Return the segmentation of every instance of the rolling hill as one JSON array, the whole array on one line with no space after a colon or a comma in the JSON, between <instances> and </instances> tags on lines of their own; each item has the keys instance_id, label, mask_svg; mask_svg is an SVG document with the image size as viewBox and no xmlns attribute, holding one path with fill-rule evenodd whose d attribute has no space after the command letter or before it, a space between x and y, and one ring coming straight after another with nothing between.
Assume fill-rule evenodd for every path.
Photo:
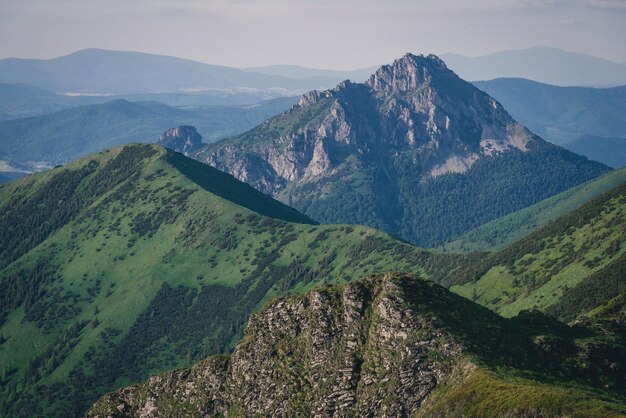
<instances>
[{"instance_id":1,"label":"rolling hill","mask_svg":"<svg viewBox=\"0 0 626 418\"><path fill-rule=\"evenodd\" d=\"M592 199L626 182L626 168L607 173L600 177L580 185L533 205L494 221L488 223L468 232L459 238L442 246L442 250L456 253L463 252L500 250L509 245L529 235L540 228L562 216L566 215L575 209Z\"/></svg>"},{"instance_id":2,"label":"rolling hill","mask_svg":"<svg viewBox=\"0 0 626 418\"><path fill-rule=\"evenodd\" d=\"M79 106L36 117L0 121L0 160L14 161L29 166L33 170L41 166L52 166L64 163L104 149L132 142L155 142L161 133L170 128L181 125L195 125L207 143L248 129L289 107L294 102L290 97L266 101L252 106L224 107L212 107L189 109L174 108L155 102L131 102L121 99L95 105Z\"/></svg>"},{"instance_id":3,"label":"rolling hill","mask_svg":"<svg viewBox=\"0 0 626 418\"><path fill-rule=\"evenodd\" d=\"M544 141L513 120L498 102L452 72L438 57L406 55L390 65L383 66L364 83L343 82L331 90L306 93L295 107L240 135L208 145L196 155L198 159L229 173L323 223L350 223L367 225L387 231L419 245L434 246L500 217L528 206L607 172L609 167L591 161Z\"/></svg>"},{"instance_id":4,"label":"rolling hill","mask_svg":"<svg viewBox=\"0 0 626 418\"><path fill-rule=\"evenodd\" d=\"M623 316L626 287L626 181L618 186L589 201L580 207L545 226L532 234L498 252L484 255L464 268L455 270L444 282L455 292L488 307L505 316L513 316L525 309L538 309L565 321L570 321L581 315L592 315L596 312L613 312L618 317Z\"/></svg>"},{"instance_id":5,"label":"rolling hill","mask_svg":"<svg viewBox=\"0 0 626 418\"><path fill-rule=\"evenodd\" d=\"M538 416L623 417L626 413L626 400L623 396L626 347L618 345L622 336L618 330L606 331L578 326L570 327L536 313L529 313L507 320L434 284L405 275L389 274L351 282L342 287L334 286L316 289L305 295L273 301L251 318L245 334L232 355L212 357L186 370L179 370L153 377L143 384L122 389L102 398L88 412L87 417L103 417L312 416L525 417Z\"/></svg>"},{"instance_id":6,"label":"rolling hill","mask_svg":"<svg viewBox=\"0 0 626 418\"><path fill-rule=\"evenodd\" d=\"M217 170L156 145L132 145L101 152L64 166L0 186L0 415L16 417L51 416L78 417L104 392L145 379L151 374L189 365L209 355L230 350L238 338L249 315L267 299L292 291L301 292L318 283L340 282L368 274L393 270L410 271L430 277L444 273L457 257L431 254L367 227L340 225L316 225L311 219Z\"/></svg>"},{"instance_id":7,"label":"rolling hill","mask_svg":"<svg viewBox=\"0 0 626 418\"><path fill-rule=\"evenodd\" d=\"M506 50L483 56L471 57L455 54L445 54L441 56L457 74L465 79L475 81L507 77L522 78L559 86L573 86L606 87L626 85L626 67L618 63L591 56L544 46L531 47L533 48L514 50Z\"/></svg>"}]
</instances>

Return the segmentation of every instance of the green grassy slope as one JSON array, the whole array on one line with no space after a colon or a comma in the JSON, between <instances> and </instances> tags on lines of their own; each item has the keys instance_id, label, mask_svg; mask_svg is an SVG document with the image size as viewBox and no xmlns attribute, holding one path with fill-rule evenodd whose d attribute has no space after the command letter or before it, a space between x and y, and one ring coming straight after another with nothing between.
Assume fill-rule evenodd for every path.
<instances>
[{"instance_id":1,"label":"green grassy slope","mask_svg":"<svg viewBox=\"0 0 626 418\"><path fill-rule=\"evenodd\" d=\"M494 221L488 223L463 235L459 238L442 246L442 251L453 252L488 251L499 250L529 235L543 226L568 213L592 199L625 182L626 182L626 169L620 169L608 173L596 179L587 182L538 203Z\"/></svg>"},{"instance_id":2,"label":"green grassy slope","mask_svg":"<svg viewBox=\"0 0 626 418\"><path fill-rule=\"evenodd\" d=\"M432 255L370 228L341 225L314 225L308 218L221 172L154 145L133 145L102 152L57 169L34 175L0 186L0 416L80 416L91 402L108 390L142 380L151 374L187 365L210 354L228 351L237 339L249 314L268 298L288 292L307 290L321 277L330 282L343 281L365 274L393 270L443 275L452 256Z\"/></svg>"},{"instance_id":3,"label":"green grassy slope","mask_svg":"<svg viewBox=\"0 0 626 418\"><path fill-rule=\"evenodd\" d=\"M505 316L512 316L525 309L539 309L567 321L608 304L626 290L626 182L605 193L516 243L497 253L486 254L475 262L455 271L445 280L452 290L500 313Z\"/></svg>"}]
</instances>

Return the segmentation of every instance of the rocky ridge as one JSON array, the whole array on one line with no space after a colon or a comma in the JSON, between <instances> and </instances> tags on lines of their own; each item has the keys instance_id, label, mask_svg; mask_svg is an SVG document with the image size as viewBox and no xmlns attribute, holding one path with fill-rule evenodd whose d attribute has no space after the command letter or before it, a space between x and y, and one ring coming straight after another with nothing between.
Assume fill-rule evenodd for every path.
<instances>
[{"instance_id":1,"label":"rocky ridge","mask_svg":"<svg viewBox=\"0 0 626 418\"><path fill-rule=\"evenodd\" d=\"M188 404L196 416L216 415L234 411L245 416L293 416L300 414L319 416L405 416L416 410L438 384L445 380L462 348L450 335L439 330L433 320L420 314L408 302L407 288L402 281L385 276L354 282L342 288L329 287L311 291L307 296L282 299L272 302L260 313L251 318L245 335L230 359L223 356L213 357L190 369L153 377L144 385L121 390L105 397L91 410L90 416L106 416L112 412L102 414L103 408L119 412L120 416L167 416L170 402L177 405ZM445 297L445 289L422 283L432 297Z\"/></svg>"},{"instance_id":2,"label":"rocky ridge","mask_svg":"<svg viewBox=\"0 0 626 418\"><path fill-rule=\"evenodd\" d=\"M152 377L144 384L118 390L101 398L88 412L87 417L246 416L372 416L390 417L411 416L421 410L441 410L438 398L455 393L461 380L485 375L472 359L477 355L494 364L505 358L509 365L526 363L543 367L541 356L551 355L551 368L558 368L563 356L572 356L572 349L561 350L561 340L543 336L532 338L510 332L509 327L521 327L451 293L438 285L404 274L384 274L351 282L343 286L328 286L312 290L306 295L274 300L250 319L246 333L231 356L214 356L190 368ZM529 402L521 409L512 404L508 416L543 416L542 408ZM541 321L541 317L530 316L530 321ZM472 399L471 404L479 404L483 399ZM438 391L445 386L450 390Z\"/></svg>"}]
</instances>

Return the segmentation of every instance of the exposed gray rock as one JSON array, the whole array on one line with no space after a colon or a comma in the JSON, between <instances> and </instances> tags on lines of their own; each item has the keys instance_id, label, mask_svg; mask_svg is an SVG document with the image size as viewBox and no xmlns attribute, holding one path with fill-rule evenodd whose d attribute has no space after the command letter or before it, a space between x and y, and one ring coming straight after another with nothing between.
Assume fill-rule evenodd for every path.
<instances>
[{"instance_id":1,"label":"exposed gray rock","mask_svg":"<svg viewBox=\"0 0 626 418\"><path fill-rule=\"evenodd\" d=\"M182 153L186 156L190 156L194 152L198 150L203 145L202 141L202 137L193 126L180 126L168 130L161 135L157 143L174 151Z\"/></svg>"},{"instance_id":2,"label":"exposed gray rock","mask_svg":"<svg viewBox=\"0 0 626 418\"><path fill-rule=\"evenodd\" d=\"M343 287L330 287L312 291L305 296L276 300L251 318L245 336L229 359L224 356L213 357L188 370L176 371L153 377L144 384L119 390L102 398L87 415L93 417L154 417L177 416L212 416L222 414L230 416L370 416L408 416L415 412L434 389L449 375L463 348L453 336L442 331L434 318L424 312L412 300L412 286L418 279L397 275L384 275L350 283ZM427 298L436 299L444 289L418 280L419 286L425 286Z\"/></svg>"}]
</instances>

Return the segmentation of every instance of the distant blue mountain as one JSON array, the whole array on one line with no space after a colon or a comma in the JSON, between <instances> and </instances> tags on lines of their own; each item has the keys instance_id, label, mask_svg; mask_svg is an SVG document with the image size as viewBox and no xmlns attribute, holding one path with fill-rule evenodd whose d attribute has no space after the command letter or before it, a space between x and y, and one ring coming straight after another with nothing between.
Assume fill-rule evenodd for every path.
<instances>
[{"instance_id":1,"label":"distant blue mountain","mask_svg":"<svg viewBox=\"0 0 626 418\"><path fill-rule=\"evenodd\" d=\"M590 158L616 168L626 166L626 86L610 88L561 87L534 82L529 80L510 78L502 78L489 81L473 82L476 86L500 102L515 119L543 138Z\"/></svg>"},{"instance_id":2,"label":"distant blue mountain","mask_svg":"<svg viewBox=\"0 0 626 418\"><path fill-rule=\"evenodd\" d=\"M13 84L22 83L56 92L96 93L107 94L184 92L217 89L226 92L259 91L270 91L281 92L286 95L307 91L312 89L329 87L335 81L322 78L304 79L293 79L281 76L249 72L223 66L211 65L180 58L127 51L113 51L98 49L85 49L69 55L47 60L35 59L5 58L0 60L0 82Z\"/></svg>"},{"instance_id":3,"label":"distant blue mountain","mask_svg":"<svg viewBox=\"0 0 626 418\"><path fill-rule=\"evenodd\" d=\"M191 125L196 127L205 142L211 142L221 138L237 134L253 127L270 117L288 108L295 102L295 98L283 98L266 101L252 106L226 107L212 107L189 110L173 108L157 102L131 102L120 99L101 104L74 107L43 115L34 117L0 121L0 161L22 164L32 170L37 168L62 164L100 150L131 142L156 142L161 134L167 129L182 125Z\"/></svg>"},{"instance_id":4,"label":"distant blue mountain","mask_svg":"<svg viewBox=\"0 0 626 418\"><path fill-rule=\"evenodd\" d=\"M440 56L448 66L461 77L468 80L487 80L504 77L517 77L560 86L582 86L605 87L622 85L626 84L626 66L618 63L591 56L542 46L527 49L515 50L507 50L483 56L471 57L454 54L445 54Z\"/></svg>"}]
</instances>

